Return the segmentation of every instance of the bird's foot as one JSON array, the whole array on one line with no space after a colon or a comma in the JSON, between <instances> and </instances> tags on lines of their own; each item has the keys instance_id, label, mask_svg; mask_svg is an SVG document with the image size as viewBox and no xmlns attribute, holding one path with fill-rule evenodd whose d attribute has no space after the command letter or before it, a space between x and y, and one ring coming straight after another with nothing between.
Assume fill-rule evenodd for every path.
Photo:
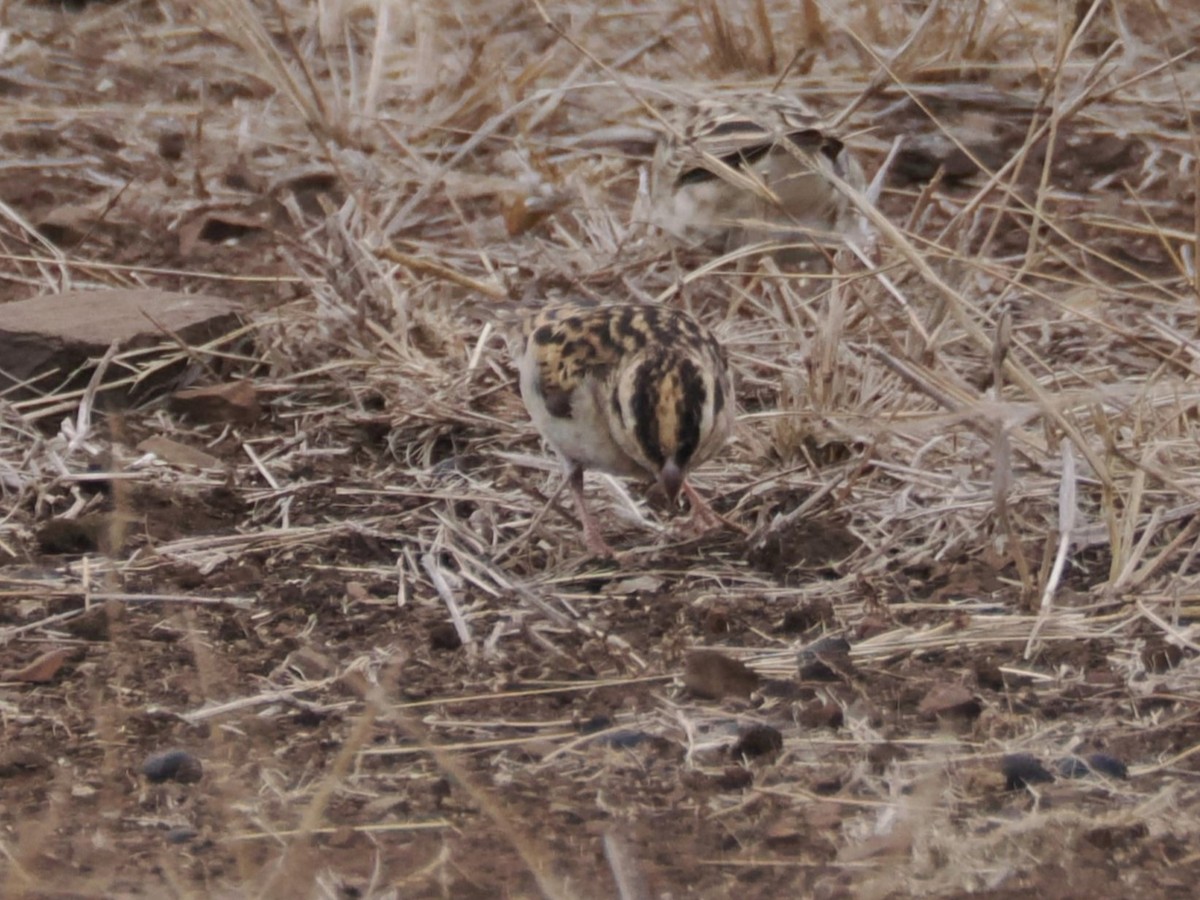
<instances>
[{"instance_id":1,"label":"bird's foot","mask_svg":"<svg viewBox=\"0 0 1200 900\"><path fill-rule=\"evenodd\" d=\"M749 534L745 528L716 512L706 500L689 484L684 482L683 489L692 510L692 515L683 528L697 535L720 528L727 528L744 535Z\"/></svg>"}]
</instances>

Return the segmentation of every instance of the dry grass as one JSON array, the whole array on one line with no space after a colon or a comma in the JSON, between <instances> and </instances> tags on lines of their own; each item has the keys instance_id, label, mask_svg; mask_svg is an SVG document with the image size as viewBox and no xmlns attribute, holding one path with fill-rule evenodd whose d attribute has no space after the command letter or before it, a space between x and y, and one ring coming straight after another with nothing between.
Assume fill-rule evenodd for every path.
<instances>
[{"instance_id":1,"label":"dry grass","mask_svg":"<svg viewBox=\"0 0 1200 900\"><path fill-rule=\"evenodd\" d=\"M195 10L137 3L4 10L7 47L0 223L6 299L57 289L138 284L231 293L252 304L252 350L236 340L105 360L131 380L184 356L252 380L271 404L271 419L246 430L188 426L157 405L105 417L105 388L0 402L0 587L8 604L0 645L22 660L46 642L81 647L87 663L56 689L0 684L5 744L47 749L87 732L55 768L22 776L23 800L0 815L0 880L7 894L236 896L638 896L807 893L884 898L1059 887L1158 896L1196 872L1195 703L1200 531L1197 137L1187 101L1200 92L1200 15L1180 0L1051 4L684 3L565 5L510 0L447 5L214 1ZM633 488L595 477L624 565L616 572L586 561L556 464L542 452L514 392L499 321L479 323L467 310L489 301L532 303L567 295L680 304L702 316L730 349L744 415L731 449L698 477L721 511L753 532L684 543ZM783 273L756 248L713 260L668 246L642 222L638 180L663 108L683 96L779 85L839 120L870 175L892 160L878 205L859 197L876 237L862 254L840 253L828 275ZM767 695L758 706L691 699L675 680L687 647L718 645L769 679L795 683L798 637L777 630L784 612L826 602L852 642L855 679ZM1007 795L995 784L999 755L1020 750L1051 759L1079 748L1107 748L1129 760L1136 778ZM144 750L169 740L197 748L210 770L203 794L149 795L133 776ZM733 733L749 721L781 727L785 747L744 792L715 789ZM111 551L46 560L35 551L39 522L104 512ZM967 682L985 698L982 717L956 729L919 719L920 694L938 682ZM219 454L223 469L190 473L137 456L135 438L161 432ZM654 751L614 749L576 726L595 711L658 742ZM955 150L980 170L967 180L906 178L923 159ZM114 500L86 491L88 463L106 453L121 476ZM820 700L844 708L841 730L806 728L801 710ZM186 526L155 534L145 498L170 497ZM429 650L426 626L448 622L463 646L453 656ZM105 609L107 641L93 645L65 628ZM184 822L201 833L201 849L165 845L157 829ZM219 495L235 510L220 527L185 527ZM76 238L48 240L45 216L71 206ZM160 135L183 134L187 152L173 165L158 150ZM989 694L976 681L984 660L1011 684ZM214 219L241 228L228 243L199 236ZM176 642L170 657L146 650L160 630ZM1183 650L1172 668L1154 664L1165 646Z\"/></svg>"}]
</instances>

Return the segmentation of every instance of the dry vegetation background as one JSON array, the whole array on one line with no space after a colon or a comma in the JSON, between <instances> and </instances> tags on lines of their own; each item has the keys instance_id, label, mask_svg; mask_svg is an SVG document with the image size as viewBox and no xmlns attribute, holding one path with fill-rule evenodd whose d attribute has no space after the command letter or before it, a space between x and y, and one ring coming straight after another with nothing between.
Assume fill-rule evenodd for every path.
<instances>
[{"instance_id":1,"label":"dry vegetation background","mask_svg":"<svg viewBox=\"0 0 1200 900\"><path fill-rule=\"evenodd\" d=\"M627 897L1192 896L1200 873L1196 613L1200 609L1195 97L1200 96L1200 10L1186 0L811 2L445 0L441 3L127 2L0 4L0 300L69 288L143 285L236 297L248 305L245 333L188 353L197 383L247 378L263 411L233 425L194 424L155 399L115 416L97 394L0 401L0 657L0 883L6 896ZM736 441L697 478L718 509L751 530L682 542L635 488L589 479L622 566L587 560L557 472L526 421L497 328L460 312L466 301L577 296L683 304L710 323L731 351L743 414ZM662 112L682 97L779 84L839 122L871 176L892 152L871 261L841 258L831 277L800 277L753 257L713 260L673 249L644 225L637 187ZM1100 750L1129 764L1129 779L1095 776L1006 791L1000 757L1022 751L1045 762ZM714 700L683 684L688 651L713 647L754 670ZM147 754L182 747L204 764L199 783L150 785L139 770ZM208 452L215 464L198 470L142 458L135 445L158 434ZM796 651L830 632L846 636L850 653L798 670ZM12 677L22 665L59 648L66 664L45 684ZM182 350L168 343L158 355L117 360L134 376ZM84 522L80 547L57 546L53 522Z\"/></svg>"}]
</instances>

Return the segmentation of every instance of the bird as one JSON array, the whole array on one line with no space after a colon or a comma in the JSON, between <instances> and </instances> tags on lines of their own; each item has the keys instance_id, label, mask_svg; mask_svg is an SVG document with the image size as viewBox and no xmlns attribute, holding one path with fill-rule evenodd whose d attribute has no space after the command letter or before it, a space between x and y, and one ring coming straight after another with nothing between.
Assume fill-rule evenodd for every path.
<instances>
[{"instance_id":1,"label":"bird","mask_svg":"<svg viewBox=\"0 0 1200 900\"><path fill-rule=\"evenodd\" d=\"M735 402L727 355L713 334L690 314L670 307L639 303L593 305L585 301L556 303L529 315L522 321L516 359L521 397L537 430L562 458L588 550L599 557L615 557L584 499L583 474L589 469L658 483L673 507L683 492L699 523L713 525L722 520L686 480L690 471L716 454L725 445L735 426Z\"/></svg>"},{"instance_id":2,"label":"bird","mask_svg":"<svg viewBox=\"0 0 1200 900\"><path fill-rule=\"evenodd\" d=\"M859 223L857 208L829 176L833 174L859 191L866 188L862 168L843 143L799 100L772 94L756 94L732 101L709 99L694 104L658 142L649 172L650 221L679 239L700 244L721 243L726 250L760 240L825 242L851 232Z\"/></svg>"}]
</instances>

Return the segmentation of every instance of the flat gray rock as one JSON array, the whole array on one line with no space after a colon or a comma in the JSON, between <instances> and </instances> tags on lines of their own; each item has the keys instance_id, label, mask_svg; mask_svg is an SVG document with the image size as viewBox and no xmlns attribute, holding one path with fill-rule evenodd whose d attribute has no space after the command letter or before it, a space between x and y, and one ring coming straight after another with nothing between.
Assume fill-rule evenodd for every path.
<instances>
[{"instance_id":1,"label":"flat gray rock","mask_svg":"<svg viewBox=\"0 0 1200 900\"><path fill-rule=\"evenodd\" d=\"M9 398L50 393L85 384L93 366L115 340L122 351L163 345L169 353L179 349L166 332L191 345L201 344L238 328L242 306L234 301L207 295L188 295L148 289L112 289L44 295L20 302L0 304L0 388ZM108 377L131 374L125 366L112 366Z\"/></svg>"}]
</instances>

